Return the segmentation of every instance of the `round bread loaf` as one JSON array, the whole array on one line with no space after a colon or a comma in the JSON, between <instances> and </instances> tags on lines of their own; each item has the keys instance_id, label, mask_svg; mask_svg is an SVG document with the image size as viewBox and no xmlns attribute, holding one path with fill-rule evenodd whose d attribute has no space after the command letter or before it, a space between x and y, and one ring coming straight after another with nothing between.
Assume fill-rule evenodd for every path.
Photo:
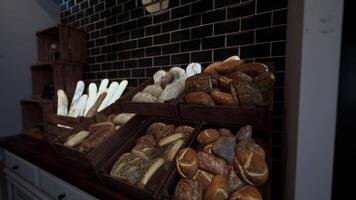
<instances>
[{"instance_id":1,"label":"round bread loaf","mask_svg":"<svg viewBox=\"0 0 356 200\"><path fill-rule=\"evenodd\" d=\"M203 92L193 92L186 94L184 97L184 101L189 104L193 104L206 105L212 106L215 105L214 102L211 97L207 93Z\"/></svg>"},{"instance_id":2,"label":"round bread loaf","mask_svg":"<svg viewBox=\"0 0 356 200\"><path fill-rule=\"evenodd\" d=\"M213 90L211 94L211 97L216 105L229 106L233 106L235 105L235 101L233 99L232 95L228 93L223 92L215 90Z\"/></svg>"},{"instance_id":3,"label":"round bread loaf","mask_svg":"<svg viewBox=\"0 0 356 200\"><path fill-rule=\"evenodd\" d=\"M209 128L210 129L206 129L200 132L197 137L197 141L201 144L208 144L216 141L220 136L220 132L218 130Z\"/></svg>"},{"instance_id":4,"label":"round bread loaf","mask_svg":"<svg viewBox=\"0 0 356 200\"><path fill-rule=\"evenodd\" d=\"M202 186L200 182L196 180L190 179L181 179L178 183L175 189L174 196L174 200L202 200Z\"/></svg>"},{"instance_id":5,"label":"round bread loaf","mask_svg":"<svg viewBox=\"0 0 356 200\"><path fill-rule=\"evenodd\" d=\"M260 192L254 187L250 186L244 186L235 192L231 194L230 200L262 200L262 196Z\"/></svg>"},{"instance_id":6,"label":"round bread loaf","mask_svg":"<svg viewBox=\"0 0 356 200\"><path fill-rule=\"evenodd\" d=\"M256 85L254 83L245 81L233 80L232 84L236 90L237 96L239 101L239 105L244 106L251 106L262 105L263 103L262 95L260 91L258 90Z\"/></svg>"},{"instance_id":7,"label":"round bread loaf","mask_svg":"<svg viewBox=\"0 0 356 200\"><path fill-rule=\"evenodd\" d=\"M217 65L215 69L218 73L218 74L223 75L228 75L236 71L239 65L243 64L245 62L242 60L229 60L224 62L219 65Z\"/></svg>"},{"instance_id":8,"label":"round bread loaf","mask_svg":"<svg viewBox=\"0 0 356 200\"><path fill-rule=\"evenodd\" d=\"M213 179L211 183L207 189L204 195L204 200L225 200L227 199L229 195L227 191L228 189L226 179L225 177L218 175L216 175Z\"/></svg>"},{"instance_id":9,"label":"round bread loaf","mask_svg":"<svg viewBox=\"0 0 356 200\"><path fill-rule=\"evenodd\" d=\"M197 154L193 149L189 148L185 148L180 150L176 158L176 163L178 171L183 178L192 178L196 173L198 169L198 159Z\"/></svg>"}]
</instances>

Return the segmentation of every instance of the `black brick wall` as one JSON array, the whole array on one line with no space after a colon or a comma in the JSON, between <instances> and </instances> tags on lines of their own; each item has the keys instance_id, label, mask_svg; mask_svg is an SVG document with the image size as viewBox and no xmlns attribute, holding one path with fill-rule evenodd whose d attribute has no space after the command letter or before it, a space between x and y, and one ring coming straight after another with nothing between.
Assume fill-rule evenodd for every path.
<instances>
[{"instance_id":1,"label":"black brick wall","mask_svg":"<svg viewBox=\"0 0 356 200\"><path fill-rule=\"evenodd\" d=\"M287 6L287 0L170 0L169 8L158 13L150 14L144 10L139 0L64 0L61 6L61 22L85 30L88 35L88 56L89 64L84 71L84 80L89 81L97 81L105 77L115 80L128 79L130 87L134 87L160 69L167 69L174 65L184 67L191 62L199 62L206 66L211 62L221 60L236 54L249 61L274 62L276 78L273 119L273 155L272 176L274 180L281 180L281 164L283 125L284 77L286 26ZM272 187L281 193L279 185L280 181L276 181Z\"/></svg>"}]
</instances>

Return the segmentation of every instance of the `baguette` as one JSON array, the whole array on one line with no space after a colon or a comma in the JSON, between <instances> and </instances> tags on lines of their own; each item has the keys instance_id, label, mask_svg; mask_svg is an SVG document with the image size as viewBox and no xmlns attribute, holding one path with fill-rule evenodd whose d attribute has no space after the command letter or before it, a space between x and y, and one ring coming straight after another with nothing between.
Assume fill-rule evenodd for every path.
<instances>
[{"instance_id":1,"label":"baguette","mask_svg":"<svg viewBox=\"0 0 356 200\"><path fill-rule=\"evenodd\" d=\"M57 114L57 115L62 116L67 116L68 114L68 99L66 93L61 89L60 88L57 92L58 101Z\"/></svg>"},{"instance_id":2,"label":"baguette","mask_svg":"<svg viewBox=\"0 0 356 200\"><path fill-rule=\"evenodd\" d=\"M108 93L104 91L103 93L99 95L96 101L91 108L90 108L85 116L87 118L93 117L95 114L98 108L106 96L107 94Z\"/></svg>"},{"instance_id":3,"label":"baguette","mask_svg":"<svg viewBox=\"0 0 356 200\"><path fill-rule=\"evenodd\" d=\"M94 83L90 83L88 89L88 97L87 104L85 109L84 116L86 115L89 110L94 104L97 98L97 89L98 91L96 84Z\"/></svg>"},{"instance_id":4,"label":"baguette","mask_svg":"<svg viewBox=\"0 0 356 200\"><path fill-rule=\"evenodd\" d=\"M83 94L85 86L84 82L82 81L78 81L76 87L72 100L68 115L68 116L73 117L77 117L78 103L80 98Z\"/></svg>"},{"instance_id":5,"label":"baguette","mask_svg":"<svg viewBox=\"0 0 356 200\"><path fill-rule=\"evenodd\" d=\"M67 138L64 144L64 146L69 147L73 147L79 144L80 143L86 138L90 135L90 132L86 131L81 131L77 133L72 135Z\"/></svg>"}]
</instances>

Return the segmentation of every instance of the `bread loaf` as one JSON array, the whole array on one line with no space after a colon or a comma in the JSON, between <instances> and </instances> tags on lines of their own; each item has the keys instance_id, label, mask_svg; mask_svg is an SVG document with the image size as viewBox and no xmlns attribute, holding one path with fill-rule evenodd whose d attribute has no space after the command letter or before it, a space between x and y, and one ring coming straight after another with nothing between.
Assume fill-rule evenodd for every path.
<instances>
[{"instance_id":1,"label":"bread loaf","mask_svg":"<svg viewBox=\"0 0 356 200\"><path fill-rule=\"evenodd\" d=\"M142 144L149 147L153 147L157 146L157 144L154 136L150 134L142 136L141 137L137 139L136 144L136 145L141 144Z\"/></svg>"},{"instance_id":2,"label":"bread loaf","mask_svg":"<svg viewBox=\"0 0 356 200\"><path fill-rule=\"evenodd\" d=\"M202 151L206 153L210 153L211 155L212 151L212 148L214 144L215 143L211 143L207 145L203 148L203 150Z\"/></svg>"},{"instance_id":3,"label":"bread loaf","mask_svg":"<svg viewBox=\"0 0 356 200\"><path fill-rule=\"evenodd\" d=\"M250 63L248 63L238 66L237 71L243 72L244 73L252 77L253 78L264 72L268 71L268 67L265 64L254 62Z\"/></svg>"},{"instance_id":4,"label":"bread loaf","mask_svg":"<svg viewBox=\"0 0 356 200\"><path fill-rule=\"evenodd\" d=\"M203 72L206 74L213 75L214 75L218 74L216 70L216 68L222 63L220 62L217 62L213 63L206 67Z\"/></svg>"},{"instance_id":5,"label":"bread loaf","mask_svg":"<svg viewBox=\"0 0 356 200\"><path fill-rule=\"evenodd\" d=\"M184 178L192 178L196 173L198 169L198 158L196 153L193 149L189 148L185 148L181 150L180 150L176 158L176 164L179 174Z\"/></svg>"},{"instance_id":6,"label":"bread loaf","mask_svg":"<svg viewBox=\"0 0 356 200\"><path fill-rule=\"evenodd\" d=\"M234 80L233 83L234 87L236 90L239 102L239 105L244 106L249 106L262 105L263 103L261 92L258 90L254 83L245 81L238 81Z\"/></svg>"},{"instance_id":7,"label":"bread loaf","mask_svg":"<svg viewBox=\"0 0 356 200\"><path fill-rule=\"evenodd\" d=\"M224 128L220 128L219 131L221 134L221 136L231 137L235 137L234 136L229 129Z\"/></svg>"},{"instance_id":8,"label":"bread loaf","mask_svg":"<svg viewBox=\"0 0 356 200\"><path fill-rule=\"evenodd\" d=\"M91 134L87 131L81 131L72 135L67 138L64 144L64 146L69 147L73 147L77 145L82 142L85 138L86 138Z\"/></svg>"},{"instance_id":9,"label":"bread loaf","mask_svg":"<svg viewBox=\"0 0 356 200\"><path fill-rule=\"evenodd\" d=\"M222 176L218 175L216 175L213 179L211 183L207 189L204 195L204 200L225 200L227 199L229 195L227 191L228 190L227 185L226 178Z\"/></svg>"},{"instance_id":10,"label":"bread loaf","mask_svg":"<svg viewBox=\"0 0 356 200\"><path fill-rule=\"evenodd\" d=\"M150 163L150 164L147 169L142 175L138 184L139 187L144 188L145 186L151 178L159 169L164 163L165 162L163 158L158 158L154 160Z\"/></svg>"},{"instance_id":11,"label":"bread loaf","mask_svg":"<svg viewBox=\"0 0 356 200\"><path fill-rule=\"evenodd\" d=\"M225 62L233 60L240 60L240 57L236 55L235 55L233 56L232 56L224 60L223 62Z\"/></svg>"},{"instance_id":12,"label":"bread loaf","mask_svg":"<svg viewBox=\"0 0 356 200\"><path fill-rule=\"evenodd\" d=\"M207 93L203 92L193 92L186 94L184 97L184 101L189 104L193 104L206 105L212 106L215 105L213 100L212 99Z\"/></svg>"},{"instance_id":13,"label":"bread loaf","mask_svg":"<svg viewBox=\"0 0 356 200\"><path fill-rule=\"evenodd\" d=\"M174 196L174 200L202 200L202 186L200 182L196 180L190 179L181 179L178 183L175 189Z\"/></svg>"},{"instance_id":14,"label":"bread loaf","mask_svg":"<svg viewBox=\"0 0 356 200\"><path fill-rule=\"evenodd\" d=\"M227 76L229 78L234 80L238 80L250 82L253 80L250 76L240 71L235 71L235 72Z\"/></svg>"},{"instance_id":15,"label":"bread loaf","mask_svg":"<svg viewBox=\"0 0 356 200\"><path fill-rule=\"evenodd\" d=\"M91 108L90 108L85 116L87 118L93 117L95 114L98 108L106 96L107 94L108 93L104 92L100 94Z\"/></svg>"},{"instance_id":16,"label":"bread loaf","mask_svg":"<svg viewBox=\"0 0 356 200\"><path fill-rule=\"evenodd\" d=\"M195 75L190 77L186 79L185 84L185 91L186 93L195 92L204 92L210 94L212 90L212 79L210 75L206 74L197 74Z\"/></svg>"},{"instance_id":17,"label":"bread loaf","mask_svg":"<svg viewBox=\"0 0 356 200\"><path fill-rule=\"evenodd\" d=\"M198 152L197 154L198 158L199 168L212 174L216 175L220 175L226 177L227 173L227 166L226 162L222 159L215 157L214 155L203 152Z\"/></svg>"},{"instance_id":18,"label":"bread loaf","mask_svg":"<svg viewBox=\"0 0 356 200\"><path fill-rule=\"evenodd\" d=\"M157 128L157 129L153 131L151 130L149 130L150 133L151 131L153 135L154 135L157 142L158 144L160 140L165 137L173 134L175 130L175 127L172 123L171 125L167 125L160 127L159 125L155 127Z\"/></svg>"},{"instance_id":19,"label":"bread loaf","mask_svg":"<svg viewBox=\"0 0 356 200\"><path fill-rule=\"evenodd\" d=\"M175 134L168 135L164 137L162 137L159 141L158 145L162 147L163 146L167 145L180 139L184 138L184 137L183 133L173 133Z\"/></svg>"},{"instance_id":20,"label":"bread loaf","mask_svg":"<svg viewBox=\"0 0 356 200\"><path fill-rule=\"evenodd\" d=\"M147 144L139 143L131 150L131 153L138 157L142 158L147 161L151 160L156 157L159 153L159 149L155 147L146 145Z\"/></svg>"},{"instance_id":21,"label":"bread loaf","mask_svg":"<svg viewBox=\"0 0 356 200\"><path fill-rule=\"evenodd\" d=\"M179 139L174 142L170 144L169 145L166 152L165 156L165 160L168 162L172 162L174 159L176 155L180 149L183 145L184 144L184 140L180 139Z\"/></svg>"},{"instance_id":22,"label":"bread loaf","mask_svg":"<svg viewBox=\"0 0 356 200\"><path fill-rule=\"evenodd\" d=\"M231 194L230 200L262 200L262 196L258 190L254 187L250 186L244 186L235 192Z\"/></svg>"},{"instance_id":23,"label":"bread loaf","mask_svg":"<svg viewBox=\"0 0 356 200\"><path fill-rule=\"evenodd\" d=\"M228 75L236 71L239 65L240 65L245 62L242 60L227 60L229 61L225 61L216 67L215 70L219 73L217 74L224 75Z\"/></svg>"},{"instance_id":24,"label":"bread loaf","mask_svg":"<svg viewBox=\"0 0 356 200\"><path fill-rule=\"evenodd\" d=\"M174 81L177 81L178 80L187 78L187 76L184 69L183 69L179 67L172 67L169 71L170 73L171 71L174 77Z\"/></svg>"},{"instance_id":25,"label":"bread loaf","mask_svg":"<svg viewBox=\"0 0 356 200\"><path fill-rule=\"evenodd\" d=\"M160 84L162 88L163 88L167 87L165 86L173 82L174 78L174 76L173 72L170 71L168 72L163 76L161 77Z\"/></svg>"},{"instance_id":26,"label":"bread loaf","mask_svg":"<svg viewBox=\"0 0 356 200\"><path fill-rule=\"evenodd\" d=\"M159 98L158 97L158 102L163 102L177 98L184 90L184 84L183 86L182 82L176 81L176 82L169 84L168 84L162 92Z\"/></svg>"},{"instance_id":27,"label":"bread loaf","mask_svg":"<svg viewBox=\"0 0 356 200\"><path fill-rule=\"evenodd\" d=\"M235 171L231 165L229 165L229 167L227 177L228 191L229 193L233 192L242 187L245 186L245 183L239 178L235 172Z\"/></svg>"},{"instance_id":28,"label":"bread loaf","mask_svg":"<svg viewBox=\"0 0 356 200\"><path fill-rule=\"evenodd\" d=\"M88 97L87 104L85 109L84 116L86 115L89 110L94 104L97 98L97 89L98 91L96 84L94 83L90 83L88 89Z\"/></svg>"},{"instance_id":29,"label":"bread loaf","mask_svg":"<svg viewBox=\"0 0 356 200\"><path fill-rule=\"evenodd\" d=\"M78 81L76 87L72 100L70 108L68 114L68 116L72 117L76 117L78 116L77 105L81 96L82 96L84 91L85 85L85 84L82 80Z\"/></svg>"},{"instance_id":30,"label":"bread loaf","mask_svg":"<svg viewBox=\"0 0 356 200\"><path fill-rule=\"evenodd\" d=\"M154 122L156 123L152 123L147 129L146 134L150 135L148 134L150 134L154 135L158 133L157 132L165 131L167 125L165 123L159 122Z\"/></svg>"},{"instance_id":31,"label":"bread loaf","mask_svg":"<svg viewBox=\"0 0 356 200\"><path fill-rule=\"evenodd\" d=\"M252 135L252 127L250 125L246 125L246 126L241 127L236 135L236 137L237 141L248 140L246 139L251 139Z\"/></svg>"},{"instance_id":32,"label":"bread loaf","mask_svg":"<svg viewBox=\"0 0 356 200\"><path fill-rule=\"evenodd\" d=\"M58 104L57 109L57 115L62 116L67 116L68 114L68 99L66 94L63 90L59 89L57 92L58 101L57 104Z\"/></svg>"},{"instance_id":33,"label":"bread loaf","mask_svg":"<svg viewBox=\"0 0 356 200\"><path fill-rule=\"evenodd\" d=\"M191 136L194 130L194 128L190 126L184 125L182 125L175 129L175 133L182 133L184 136L184 140L187 141L188 141L188 140Z\"/></svg>"},{"instance_id":34,"label":"bread loaf","mask_svg":"<svg viewBox=\"0 0 356 200\"><path fill-rule=\"evenodd\" d=\"M113 81L110 85L107 91L107 96L106 96L101 104L97 110L99 112L103 111L105 108L109 106L109 103L111 99L115 95L115 91L116 93L118 86L119 88L119 83L117 81Z\"/></svg>"},{"instance_id":35,"label":"bread loaf","mask_svg":"<svg viewBox=\"0 0 356 200\"><path fill-rule=\"evenodd\" d=\"M200 132L197 137L197 141L201 144L208 144L216 141L220 136L220 132L218 130L209 128L210 129L206 129Z\"/></svg>"},{"instance_id":36,"label":"bread loaf","mask_svg":"<svg viewBox=\"0 0 356 200\"><path fill-rule=\"evenodd\" d=\"M150 93L146 92L140 92L136 93L132 99L132 102L157 102L157 98Z\"/></svg>"},{"instance_id":37,"label":"bread loaf","mask_svg":"<svg viewBox=\"0 0 356 200\"><path fill-rule=\"evenodd\" d=\"M229 106L233 106L235 105L235 101L233 99L232 95L228 93L222 92L215 90L213 90L211 94L211 97L214 102L216 105Z\"/></svg>"},{"instance_id":38,"label":"bread loaf","mask_svg":"<svg viewBox=\"0 0 356 200\"><path fill-rule=\"evenodd\" d=\"M220 158L222 158L226 161L231 164L234 159L235 151L235 147L236 141L235 137L221 137L216 141L215 141L212 147L212 151L214 155Z\"/></svg>"},{"instance_id":39,"label":"bread loaf","mask_svg":"<svg viewBox=\"0 0 356 200\"><path fill-rule=\"evenodd\" d=\"M112 122L116 125L122 125L126 123L136 115L133 113L123 113L116 115L112 120Z\"/></svg>"},{"instance_id":40,"label":"bread loaf","mask_svg":"<svg viewBox=\"0 0 356 200\"><path fill-rule=\"evenodd\" d=\"M201 73L202 69L200 64L198 63L191 63L187 66L186 71L187 78L188 77L190 77L196 74L197 74Z\"/></svg>"},{"instance_id":41,"label":"bread loaf","mask_svg":"<svg viewBox=\"0 0 356 200\"><path fill-rule=\"evenodd\" d=\"M124 81L121 81L114 94L110 100L108 104L108 106L112 104L118 100L121 96L126 88L128 84L128 81L126 80L122 80Z\"/></svg>"},{"instance_id":42,"label":"bread loaf","mask_svg":"<svg viewBox=\"0 0 356 200\"><path fill-rule=\"evenodd\" d=\"M272 89L275 81L275 77L274 74L268 71L266 71L261 73L255 77L254 77L253 81L259 90L263 93L265 93Z\"/></svg>"}]
</instances>

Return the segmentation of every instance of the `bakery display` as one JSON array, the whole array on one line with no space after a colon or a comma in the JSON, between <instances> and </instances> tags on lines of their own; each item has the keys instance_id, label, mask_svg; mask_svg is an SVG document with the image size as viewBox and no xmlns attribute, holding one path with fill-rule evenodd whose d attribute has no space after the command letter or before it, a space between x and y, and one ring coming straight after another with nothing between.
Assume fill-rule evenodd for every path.
<instances>
[{"instance_id":1,"label":"bakery display","mask_svg":"<svg viewBox=\"0 0 356 200\"><path fill-rule=\"evenodd\" d=\"M246 107L266 105L269 105L268 93L272 90L275 80L273 73L269 71L268 67L264 64L255 62L251 63L246 63L237 56L232 56L221 62L215 62L206 67L203 73L190 76L186 79L185 84L186 85L185 90L184 102L190 104L196 104L214 106L214 105L223 106L235 106Z\"/></svg>"},{"instance_id":2,"label":"bakery display","mask_svg":"<svg viewBox=\"0 0 356 200\"><path fill-rule=\"evenodd\" d=\"M208 126L199 133L196 139L198 144L195 150L191 148L183 148L178 154L176 161L177 171L181 178L176 186L173 199L185 199L187 194L182 189L194 191L195 195L204 200L224 200L228 199L241 200L254 199L258 200L262 199L261 190L261 186L267 181L269 172L265 157L264 149L260 145L256 144L252 136L252 128L249 124L237 130L223 127L216 129ZM196 190L192 183L200 183L202 189Z\"/></svg>"},{"instance_id":3,"label":"bakery display","mask_svg":"<svg viewBox=\"0 0 356 200\"><path fill-rule=\"evenodd\" d=\"M191 135L193 134L194 128L187 124L174 124L157 121L150 121L136 132L140 133L130 140L125 148L120 151L122 156L118 155L113 165L107 167L110 167L110 176L125 182L136 186L139 188L145 188L151 179L156 179L155 174L161 170L160 174L165 173L168 175L168 171L171 167L173 162L177 159L181 160L183 165L191 161L188 152L182 152L180 151L189 140ZM193 177L195 175L194 166L188 171L184 167L183 171L187 173L187 176ZM123 170L131 171L135 171L134 176L129 174L125 174ZM140 162L133 163L133 160L139 160ZM197 165L197 159L195 155L195 165ZM125 159L129 156L130 159Z\"/></svg>"}]
</instances>

